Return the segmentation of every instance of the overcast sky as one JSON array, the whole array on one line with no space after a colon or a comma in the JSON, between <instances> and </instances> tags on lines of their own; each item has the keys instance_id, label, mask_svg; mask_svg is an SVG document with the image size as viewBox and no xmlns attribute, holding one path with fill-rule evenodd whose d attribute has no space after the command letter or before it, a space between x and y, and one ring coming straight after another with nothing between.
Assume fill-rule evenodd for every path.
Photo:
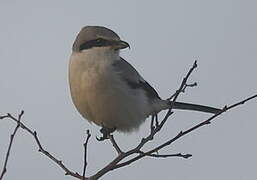
<instances>
[{"instance_id":1,"label":"overcast sky","mask_svg":"<svg viewBox=\"0 0 257 180\"><path fill-rule=\"evenodd\" d=\"M81 117L72 104L69 92L67 77L67 67L73 41L80 29L86 25L101 25L112 29L119 34L122 39L130 43L131 49L122 50L121 56L128 60L159 93L161 97L166 98L175 91L195 59L198 59L198 67L191 77L189 81L199 83L196 88L190 89L184 94L178 100L221 107L227 104L232 104L257 92L256 70L257 66L257 2L248 0L218 0L214 1L204 0L187 1L183 0L163 1L139 1L135 0L123 1L118 0L98 1L79 0L75 1L55 1L51 0L35 1L0 0L0 116L8 112L16 114L25 109L23 122L38 132L39 138L46 149L64 162L72 170L81 172L83 164L83 142L85 138L85 130L90 129L93 137L90 141L88 165L88 174L91 175L102 167L116 155L109 142L98 143L94 137L99 135L98 127L89 123ZM189 159L174 158L166 159L156 159L146 158L124 168L109 173L102 178L107 180L120 179L144 179L209 180L224 179L243 180L256 179L257 155L256 133L257 121L257 99L250 102L219 117L210 125L193 132L165 149L159 153L189 153L194 155ZM22 130L19 130L14 143L9 162L5 180L35 179L39 180L52 179L60 179L71 180L72 177L65 176L63 171L47 158L38 152L34 139ZM179 132L209 117L208 114L181 111L177 111L167 123L163 131L148 147L157 145L171 138ZM139 130L131 134L114 134L122 149L126 150L135 146L149 130L149 119ZM9 137L15 126L13 122L5 120L0 122L0 169L2 169L4 158L9 141Z\"/></svg>"}]
</instances>

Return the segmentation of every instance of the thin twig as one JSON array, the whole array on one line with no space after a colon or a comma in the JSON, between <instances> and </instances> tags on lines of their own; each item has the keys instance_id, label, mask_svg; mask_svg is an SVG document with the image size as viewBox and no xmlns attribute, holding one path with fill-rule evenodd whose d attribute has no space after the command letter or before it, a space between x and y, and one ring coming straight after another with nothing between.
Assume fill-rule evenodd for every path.
<instances>
[{"instance_id":1,"label":"thin twig","mask_svg":"<svg viewBox=\"0 0 257 180\"><path fill-rule=\"evenodd\" d=\"M152 132L155 128L154 123L155 116L153 115L151 116L150 129L151 134Z\"/></svg>"},{"instance_id":2,"label":"thin twig","mask_svg":"<svg viewBox=\"0 0 257 180\"><path fill-rule=\"evenodd\" d=\"M162 154L164 155L156 154L146 154L147 155L145 156L160 158L175 157L181 157L187 159L193 155L191 154L187 154L178 153L174 154ZM140 154L145 154L145 153L141 151L140 150Z\"/></svg>"},{"instance_id":3,"label":"thin twig","mask_svg":"<svg viewBox=\"0 0 257 180\"><path fill-rule=\"evenodd\" d=\"M24 113L24 111L20 111L22 112L18 115L17 124L17 125L14 130L10 137L10 140L7 152L5 158L3 169L0 177L0 180L2 180L4 175L7 171L7 164L10 156L10 152L12 147L13 141L17 131L18 130L20 126L20 122L22 117ZM0 119L3 119L9 117L9 115L5 115L7 116L1 116Z\"/></svg>"},{"instance_id":4,"label":"thin twig","mask_svg":"<svg viewBox=\"0 0 257 180\"><path fill-rule=\"evenodd\" d=\"M192 67L190 69L186 75L183 79L179 88L169 99L168 97L168 100L172 100L171 103L171 105L166 114L164 118L161 123L158 131L160 131L160 130L166 122L171 115L172 114L172 110L177 99L181 92L185 91L185 88L189 87L187 86L186 86L188 78L189 78L192 73L197 67L197 61L195 60Z\"/></svg>"},{"instance_id":5,"label":"thin twig","mask_svg":"<svg viewBox=\"0 0 257 180\"><path fill-rule=\"evenodd\" d=\"M109 138L113 146L118 154L122 154L123 152L122 151L116 142L113 136L114 135L109 135Z\"/></svg>"},{"instance_id":6,"label":"thin twig","mask_svg":"<svg viewBox=\"0 0 257 180\"><path fill-rule=\"evenodd\" d=\"M189 77L195 68L197 68L197 61L194 61L193 65L190 69L186 75L183 79L179 88L173 96L173 100L172 101L171 106L167 112L163 120L162 120L160 124L158 123L156 123L155 129L151 131L151 132L148 137L142 139L140 144L138 145L136 149L138 150L146 143L151 140L152 140L156 133L158 133L162 128L170 116L173 114L172 109L174 105L175 102L185 86Z\"/></svg>"},{"instance_id":7,"label":"thin twig","mask_svg":"<svg viewBox=\"0 0 257 180\"><path fill-rule=\"evenodd\" d=\"M156 154L146 155L149 156L159 158L175 157L181 157L187 159L190 157L192 157L192 154L186 154L176 153L178 154L174 154L160 155Z\"/></svg>"},{"instance_id":8,"label":"thin twig","mask_svg":"<svg viewBox=\"0 0 257 180\"><path fill-rule=\"evenodd\" d=\"M193 87L197 86L197 83L195 82L190 84L185 84L185 85L182 90L183 93L185 93L186 88L189 87Z\"/></svg>"},{"instance_id":9,"label":"thin twig","mask_svg":"<svg viewBox=\"0 0 257 180\"><path fill-rule=\"evenodd\" d=\"M186 86L186 83L189 77L195 68L197 68L197 61L195 60L193 65L189 71L188 72L186 76L184 77L182 82L178 90L171 96L166 100L170 100L173 99L173 104L174 104L178 96L181 92L185 91L185 87L186 88L191 86ZM193 88L195 86L194 84Z\"/></svg>"},{"instance_id":10,"label":"thin twig","mask_svg":"<svg viewBox=\"0 0 257 180\"><path fill-rule=\"evenodd\" d=\"M159 126L158 115L158 114L153 115L155 116L155 125L156 127Z\"/></svg>"},{"instance_id":11,"label":"thin twig","mask_svg":"<svg viewBox=\"0 0 257 180\"><path fill-rule=\"evenodd\" d=\"M83 180L85 179L86 169L88 163L87 162L87 148L89 140L91 136L90 131L88 130L85 132L87 133L87 137L85 143L83 144L84 148L84 160L83 175Z\"/></svg>"}]
</instances>

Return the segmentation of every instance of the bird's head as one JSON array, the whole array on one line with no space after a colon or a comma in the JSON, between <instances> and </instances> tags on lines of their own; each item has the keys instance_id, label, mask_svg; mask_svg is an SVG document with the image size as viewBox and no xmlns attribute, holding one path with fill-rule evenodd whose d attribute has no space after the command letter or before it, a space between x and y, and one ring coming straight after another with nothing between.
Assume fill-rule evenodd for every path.
<instances>
[{"instance_id":1,"label":"bird's head","mask_svg":"<svg viewBox=\"0 0 257 180\"><path fill-rule=\"evenodd\" d=\"M82 28L75 40L72 48L73 52L79 52L87 50L94 48L104 48L109 50L118 51L125 48L130 47L128 43L119 39L121 38L113 31L105 27L99 26L85 26L87 27Z\"/></svg>"}]
</instances>

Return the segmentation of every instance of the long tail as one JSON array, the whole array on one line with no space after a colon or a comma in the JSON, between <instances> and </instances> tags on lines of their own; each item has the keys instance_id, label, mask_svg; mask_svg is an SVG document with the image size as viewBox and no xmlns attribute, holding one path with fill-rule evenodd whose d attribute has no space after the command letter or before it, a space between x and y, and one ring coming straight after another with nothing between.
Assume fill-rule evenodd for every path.
<instances>
[{"instance_id":1,"label":"long tail","mask_svg":"<svg viewBox=\"0 0 257 180\"><path fill-rule=\"evenodd\" d=\"M222 110L217 108L206 106L200 105L187 103L179 102L175 102L174 107L172 108L176 109L187 110L198 111L202 112L211 113L215 114L220 112Z\"/></svg>"}]
</instances>

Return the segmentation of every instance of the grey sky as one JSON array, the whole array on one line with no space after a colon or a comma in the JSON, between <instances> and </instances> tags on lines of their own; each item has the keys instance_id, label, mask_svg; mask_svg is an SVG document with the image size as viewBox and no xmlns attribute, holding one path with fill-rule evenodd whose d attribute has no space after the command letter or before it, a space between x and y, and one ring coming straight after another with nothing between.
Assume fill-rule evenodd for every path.
<instances>
[{"instance_id":1,"label":"grey sky","mask_svg":"<svg viewBox=\"0 0 257 180\"><path fill-rule=\"evenodd\" d=\"M89 128L94 136L99 135L97 126L91 125L80 116L72 104L69 92L67 78L67 67L73 41L80 28L86 25L102 25L112 29L131 45L131 50L124 50L121 55L135 66L143 76L159 93L161 97L165 98L175 91L187 71L191 66L194 60L198 59L198 68L191 77L191 82L197 81L199 86L189 90L178 99L185 101L220 107L233 103L257 92L256 72L257 64L257 5L255 1L224 0L210 1L206 0L186 1L181 0L171 1L110 1L58 1L0 0L0 20L1 24L0 33L0 111L1 115L7 112L16 113L23 109L25 110L24 122L37 131L42 142L48 150L64 161L67 166L74 170L81 172L82 168L83 149L82 144L85 137L85 130ZM220 117L210 125L192 133L166 149L161 153L190 153L194 156L187 160L177 158L165 159L156 159L146 158L128 167L107 174L102 178L107 180L116 179L166 179L189 180L193 179L204 180L228 179L239 180L256 179L257 146L256 141L257 111L256 113L257 99ZM5 177L6 180L26 179L73 179L65 176L63 171L44 156L38 153L33 139L21 129L16 137L8 167L8 172ZM159 144L181 131L210 116L201 113L178 111L169 121L166 127L154 144ZM112 146L108 142L98 143L93 137L90 142L88 174L92 174L115 156ZM114 133L123 150L132 147L149 131L149 120L136 132L129 135ZM1 169L9 138L15 124L8 121L0 121L0 165Z\"/></svg>"}]
</instances>

